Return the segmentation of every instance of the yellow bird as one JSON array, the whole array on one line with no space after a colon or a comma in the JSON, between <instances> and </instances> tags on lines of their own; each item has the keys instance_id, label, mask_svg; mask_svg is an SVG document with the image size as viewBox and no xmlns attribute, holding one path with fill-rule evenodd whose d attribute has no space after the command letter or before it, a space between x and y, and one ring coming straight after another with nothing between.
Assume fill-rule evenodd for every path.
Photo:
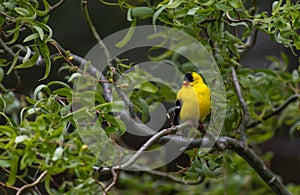
<instances>
[{"instance_id":1,"label":"yellow bird","mask_svg":"<svg viewBox=\"0 0 300 195\"><path fill-rule=\"evenodd\" d=\"M211 101L210 94L210 90L207 85L203 81L201 76L195 72L190 72L185 75L183 83L181 89L178 91L176 99L176 104L174 120L174 125L179 125L179 119L180 117L180 122L184 122L189 120L194 121L200 121L204 119L210 112Z\"/></svg>"}]
</instances>

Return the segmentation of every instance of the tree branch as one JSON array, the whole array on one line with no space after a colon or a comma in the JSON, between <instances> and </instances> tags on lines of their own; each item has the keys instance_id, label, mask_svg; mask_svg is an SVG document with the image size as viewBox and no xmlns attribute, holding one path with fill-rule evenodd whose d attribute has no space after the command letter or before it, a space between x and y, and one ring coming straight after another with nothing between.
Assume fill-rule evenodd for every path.
<instances>
[{"instance_id":1,"label":"tree branch","mask_svg":"<svg viewBox=\"0 0 300 195\"><path fill-rule=\"evenodd\" d=\"M300 95L298 94L290 96L285 102L284 102L279 106L273 110L273 111L266 115L260 120L258 120L247 125L247 128L251 128L259 124L275 115L279 113L285 108L292 102L296 100L297 100Z\"/></svg>"},{"instance_id":2,"label":"tree branch","mask_svg":"<svg viewBox=\"0 0 300 195\"><path fill-rule=\"evenodd\" d=\"M264 181L276 194L285 195L291 195L291 194L282 184L276 176L276 175L271 172L272 171L268 169L264 163L247 145L243 143L228 137L225 137L226 141L227 149L229 149L233 151L243 158L258 174Z\"/></svg>"},{"instance_id":3,"label":"tree branch","mask_svg":"<svg viewBox=\"0 0 300 195\"><path fill-rule=\"evenodd\" d=\"M44 171L37 179L37 180L32 183L25 185L20 188L19 189L16 194L16 195L20 195L22 191L26 189L27 188L36 186L44 177L47 173L47 171Z\"/></svg>"},{"instance_id":4,"label":"tree branch","mask_svg":"<svg viewBox=\"0 0 300 195\"><path fill-rule=\"evenodd\" d=\"M135 165L134 164L134 168L140 169L140 170L152 175L154 175L166 178L170 180L181 184L192 185L196 185L202 183L204 181L205 177L199 176L197 180L193 181L185 181L180 177L176 176L176 175L165 172L154 170L147 170L143 169L143 167Z\"/></svg>"},{"instance_id":5,"label":"tree branch","mask_svg":"<svg viewBox=\"0 0 300 195\"><path fill-rule=\"evenodd\" d=\"M226 136L222 136L215 138L200 138L193 140L188 139L181 136L171 135L167 134L168 128L155 135L150 139L139 149L140 153L146 149L152 144L156 142L164 143L171 140L178 145L190 143L190 148L195 147L205 147L211 145L211 142L216 141L215 147L219 149L224 150L229 149L236 153L244 159L259 175L273 191L279 194L290 194L271 171L267 168L263 162L243 141L239 141ZM134 128L138 131L146 134L150 132L154 132L155 131L143 124L135 124ZM131 158L131 159L121 166L117 166L113 167L119 169L132 165L134 161L138 158L140 154L137 154ZM182 125L187 125L189 124L184 123L180 125L169 129L176 132L176 128L182 130L187 127ZM128 114L121 115L122 119L126 120L125 122L137 123L130 120ZM111 168L104 168L100 171L109 171Z\"/></svg>"},{"instance_id":6,"label":"tree branch","mask_svg":"<svg viewBox=\"0 0 300 195\"><path fill-rule=\"evenodd\" d=\"M240 133L240 140L244 142L246 142L247 137L246 136L246 131L245 133L247 122L248 124L249 118L248 109L244 98L243 97L241 89L236 73L235 69L232 65L230 68L231 70L231 74L236 93L237 93L238 99L242 107L243 113L242 117L242 121L238 128L238 132Z\"/></svg>"},{"instance_id":7,"label":"tree branch","mask_svg":"<svg viewBox=\"0 0 300 195\"><path fill-rule=\"evenodd\" d=\"M151 146L155 143L157 143L160 138L167 135L174 133L175 133L184 129L191 127L191 123L187 122L180 125L173 127L168 128L160 131L153 135L147 142L143 144L140 148L128 161L123 164L114 166L112 167L108 167L100 168L95 166L94 169L98 170L101 172L108 172L113 169L116 170L120 170L125 169L129 167L134 164L134 163L142 154L145 151Z\"/></svg>"},{"instance_id":8,"label":"tree branch","mask_svg":"<svg viewBox=\"0 0 300 195\"><path fill-rule=\"evenodd\" d=\"M119 177L120 170L117 170L117 174L114 169L111 169L111 172L113 176L113 180L112 181L104 190L104 195L107 195L108 191L110 191L110 190L116 183Z\"/></svg>"},{"instance_id":9,"label":"tree branch","mask_svg":"<svg viewBox=\"0 0 300 195\"><path fill-rule=\"evenodd\" d=\"M12 49L8 47L4 41L0 38L0 45L4 51L5 52L10 56L12 57L16 56L16 54ZM23 59L23 57L19 56L18 59L18 61L22 61Z\"/></svg>"},{"instance_id":10,"label":"tree branch","mask_svg":"<svg viewBox=\"0 0 300 195\"><path fill-rule=\"evenodd\" d=\"M57 2L57 3L50 7L50 8L47 14L48 14L56 9L60 6L65 2L65 0L61 0Z\"/></svg>"},{"instance_id":11,"label":"tree branch","mask_svg":"<svg viewBox=\"0 0 300 195\"><path fill-rule=\"evenodd\" d=\"M84 17L88 26L94 37L97 41L100 46L100 49L103 50L106 57L107 63L108 66L111 67L111 63L112 59L109 51L105 44L102 40L97 31L90 17L87 6L88 0L82 0L81 3L82 8L84 15Z\"/></svg>"}]
</instances>

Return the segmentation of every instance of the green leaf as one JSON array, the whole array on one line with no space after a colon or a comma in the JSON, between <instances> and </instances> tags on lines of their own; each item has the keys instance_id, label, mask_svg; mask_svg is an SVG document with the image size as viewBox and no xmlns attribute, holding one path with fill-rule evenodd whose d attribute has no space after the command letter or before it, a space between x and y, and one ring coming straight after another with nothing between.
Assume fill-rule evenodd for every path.
<instances>
[{"instance_id":1,"label":"green leaf","mask_svg":"<svg viewBox=\"0 0 300 195\"><path fill-rule=\"evenodd\" d=\"M200 3L205 6L210 6L216 1L214 0L209 0L203 3Z\"/></svg>"},{"instance_id":2,"label":"green leaf","mask_svg":"<svg viewBox=\"0 0 300 195\"><path fill-rule=\"evenodd\" d=\"M44 38L44 33L43 29L38 26L33 26L33 27L37 32L41 40L45 39Z\"/></svg>"},{"instance_id":3,"label":"green leaf","mask_svg":"<svg viewBox=\"0 0 300 195\"><path fill-rule=\"evenodd\" d=\"M61 81L51 81L48 83L47 84L48 87L55 85L56 85L66 88L71 89L71 87L67 84Z\"/></svg>"},{"instance_id":4,"label":"green leaf","mask_svg":"<svg viewBox=\"0 0 300 195\"><path fill-rule=\"evenodd\" d=\"M125 124L121 119L117 118L115 118L116 124L118 125L116 125L119 129L121 132L121 134L125 133L126 129L126 125Z\"/></svg>"},{"instance_id":5,"label":"green leaf","mask_svg":"<svg viewBox=\"0 0 300 195\"><path fill-rule=\"evenodd\" d=\"M16 144L23 142L28 139L28 136L26 135L19 135L21 136L17 136L15 139L15 143L18 143Z\"/></svg>"},{"instance_id":6,"label":"green leaf","mask_svg":"<svg viewBox=\"0 0 300 195\"><path fill-rule=\"evenodd\" d=\"M158 90L158 88L153 84L149 82L145 82L143 83L138 87L136 88L139 88L144 91L147 92L152 93L156 93Z\"/></svg>"},{"instance_id":7,"label":"green leaf","mask_svg":"<svg viewBox=\"0 0 300 195\"><path fill-rule=\"evenodd\" d=\"M44 10L37 10L39 9L36 10L37 14L37 15L42 16L44 16L49 13L50 6L48 2L46 1L48 0L43 0L44 8Z\"/></svg>"},{"instance_id":8,"label":"green leaf","mask_svg":"<svg viewBox=\"0 0 300 195\"><path fill-rule=\"evenodd\" d=\"M27 46L25 46L26 50L26 53L23 59L23 63L27 61L28 61L28 60L31 55L31 49Z\"/></svg>"},{"instance_id":9,"label":"green leaf","mask_svg":"<svg viewBox=\"0 0 300 195\"><path fill-rule=\"evenodd\" d=\"M133 9L129 8L127 12L127 19L130 23L133 19L132 18L131 10Z\"/></svg>"},{"instance_id":10,"label":"green leaf","mask_svg":"<svg viewBox=\"0 0 300 195\"><path fill-rule=\"evenodd\" d=\"M22 16L30 16L30 11L27 10L27 9L19 7L15 7L14 10L19 14Z\"/></svg>"},{"instance_id":11,"label":"green leaf","mask_svg":"<svg viewBox=\"0 0 300 195\"><path fill-rule=\"evenodd\" d=\"M8 42L7 43L7 44L11 44L17 41L17 40L19 36L20 28L23 26L19 24L21 23L19 22L17 22L15 23L16 27L15 28L7 32L11 32L14 33L13 36L12 40Z\"/></svg>"},{"instance_id":12,"label":"green leaf","mask_svg":"<svg viewBox=\"0 0 300 195\"><path fill-rule=\"evenodd\" d=\"M38 95L40 91L41 92L43 90L48 94L50 94L50 90L48 86L44 84L42 84L37 87L36 88L34 91L33 95L34 99L38 99Z\"/></svg>"},{"instance_id":13,"label":"green leaf","mask_svg":"<svg viewBox=\"0 0 300 195\"><path fill-rule=\"evenodd\" d=\"M34 54L28 61L29 56L25 57L27 58L27 61L24 57L25 60L23 60L23 63L19 65L18 65L14 68L18 69L23 68L29 68L34 66L38 60L40 55L39 56L39 52L37 48L34 48ZM30 55L31 54L31 50L30 52L26 52Z\"/></svg>"},{"instance_id":14,"label":"green leaf","mask_svg":"<svg viewBox=\"0 0 300 195\"><path fill-rule=\"evenodd\" d=\"M10 158L10 165L11 163L10 169L10 173L8 179L7 184L11 186L15 184L18 168L19 160L19 156L15 153L11 153L9 154Z\"/></svg>"},{"instance_id":15,"label":"green leaf","mask_svg":"<svg viewBox=\"0 0 300 195\"><path fill-rule=\"evenodd\" d=\"M166 8L167 7L163 6L159 8L154 14L152 19L152 23L155 27L156 21L158 17Z\"/></svg>"},{"instance_id":16,"label":"green leaf","mask_svg":"<svg viewBox=\"0 0 300 195\"><path fill-rule=\"evenodd\" d=\"M43 57L45 61L45 73L43 78L39 80L43 80L46 79L49 75L51 69L51 65L50 52L48 47L46 43L43 44L39 46L40 52Z\"/></svg>"},{"instance_id":17,"label":"green leaf","mask_svg":"<svg viewBox=\"0 0 300 195\"><path fill-rule=\"evenodd\" d=\"M46 131L47 129L47 123L43 117L41 116L40 116L36 119L37 129L37 130L42 131Z\"/></svg>"},{"instance_id":18,"label":"green leaf","mask_svg":"<svg viewBox=\"0 0 300 195\"><path fill-rule=\"evenodd\" d=\"M294 82L298 80L299 78L299 74L297 70L293 70L292 75L292 79Z\"/></svg>"},{"instance_id":19,"label":"green leaf","mask_svg":"<svg viewBox=\"0 0 300 195\"><path fill-rule=\"evenodd\" d=\"M282 0L278 0L280 1L274 1L272 4L272 15L274 15L278 12L281 7Z\"/></svg>"},{"instance_id":20,"label":"green leaf","mask_svg":"<svg viewBox=\"0 0 300 195\"><path fill-rule=\"evenodd\" d=\"M22 51L20 50L18 51L17 51L16 55L15 55L12 63L9 69L6 74L9 75L15 67L16 63L17 64L20 52Z\"/></svg>"},{"instance_id":21,"label":"green leaf","mask_svg":"<svg viewBox=\"0 0 300 195\"><path fill-rule=\"evenodd\" d=\"M224 4L219 3L215 3L217 4L214 4L214 8L215 7L218 9L226 12L227 11L231 11L233 8Z\"/></svg>"},{"instance_id":22,"label":"green leaf","mask_svg":"<svg viewBox=\"0 0 300 195\"><path fill-rule=\"evenodd\" d=\"M28 145L27 145L25 149L25 153L22 158L20 164L20 169L22 170L24 169L34 161L36 157L36 154L34 150L33 149L31 144L30 144Z\"/></svg>"},{"instance_id":23,"label":"green leaf","mask_svg":"<svg viewBox=\"0 0 300 195\"><path fill-rule=\"evenodd\" d=\"M122 111L125 107L125 103L122 101L115 101L111 102L111 108L110 112L114 112L117 113Z\"/></svg>"},{"instance_id":24,"label":"green leaf","mask_svg":"<svg viewBox=\"0 0 300 195\"><path fill-rule=\"evenodd\" d=\"M72 82L75 78L82 77L83 75L81 73L77 72L75 73L73 73L68 80L68 82Z\"/></svg>"},{"instance_id":25,"label":"green leaf","mask_svg":"<svg viewBox=\"0 0 300 195\"><path fill-rule=\"evenodd\" d=\"M117 132L118 132L118 128L113 126L108 127L110 126L106 127L105 130L105 131L108 135L113 134Z\"/></svg>"},{"instance_id":26,"label":"green leaf","mask_svg":"<svg viewBox=\"0 0 300 195\"><path fill-rule=\"evenodd\" d=\"M141 7L136 7L132 9L131 10L131 16L134 17L143 17L152 16L154 14L154 10L152 8L148 7L143 7L143 6Z\"/></svg>"},{"instance_id":27,"label":"green leaf","mask_svg":"<svg viewBox=\"0 0 300 195\"><path fill-rule=\"evenodd\" d=\"M23 40L24 43L34 40L39 37L39 34L38 33L34 33L29 35Z\"/></svg>"},{"instance_id":28,"label":"green leaf","mask_svg":"<svg viewBox=\"0 0 300 195\"><path fill-rule=\"evenodd\" d=\"M181 0L175 0L171 1L168 1L170 2L166 5L164 6L167 8L173 9L178 7L179 5L183 3L183 1Z\"/></svg>"},{"instance_id":29,"label":"green leaf","mask_svg":"<svg viewBox=\"0 0 300 195\"><path fill-rule=\"evenodd\" d=\"M62 159L64 150L62 147L57 147L53 155L52 160L52 161L56 161L60 159Z\"/></svg>"},{"instance_id":30,"label":"green leaf","mask_svg":"<svg viewBox=\"0 0 300 195\"><path fill-rule=\"evenodd\" d=\"M2 67L0 67L0 84L3 80L4 76L4 72Z\"/></svg>"},{"instance_id":31,"label":"green leaf","mask_svg":"<svg viewBox=\"0 0 300 195\"><path fill-rule=\"evenodd\" d=\"M67 115L70 111L71 107L71 105L65 105L67 106L63 106L60 110L60 114L63 116Z\"/></svg>"},{"instance_id":32,"label":"green leaf","mask_svg":"<svg viewBox=\"0 0 300 195\"><path fill-rule=\"evenodd\" d=\"M9 160L4 160L0 159L0 167L2 167L9 168L11 165Z\"/></svg>"},{"instance_id":33,"label":"green leaf","mask_svg":"<svg viewBox=\"0 0 300 195\"><path fill-rule=\"evenodd\" d=\"M60 88L55 90L54 89L53 94L55 94L61 96L66 96L64 97L70 98L70 102L73 94L73 93L72 89L66 88Z\"/></svg>"},{"instance_id":34,"label":"green leaf","mask_svg":"<svg viewBox=\"0 0 300 195\"><path fill-rule=\"evenodd\" d=\"M231 0L227 2L232 6L232 7L236 9L241 7L242 5L242 4L241 0Z\"/></svg>"},{"instance_id":35,"label":"green leaf","mask_svg":"<svg viewBox=\"0 0 300 195\"><path fill-rule=\"evenodd\" d=\"M136 27L136 20L132 20L131 25L127 32L127 33L123 39L117 43L116 44L115 46L119 48L121 48L125 46L132 38L134 34Z\"/></svg>"},{"instance_id":36,"label":"green leaf","mask_svg":"<svg viewBox=\"0 0 300 195\"><path fill-rule=\"evenodd\" d=\"M196 14L199 9L199 7L195 7L193 8L188 10L187 15L192 15Z\"/></svg>"}]
</instances>

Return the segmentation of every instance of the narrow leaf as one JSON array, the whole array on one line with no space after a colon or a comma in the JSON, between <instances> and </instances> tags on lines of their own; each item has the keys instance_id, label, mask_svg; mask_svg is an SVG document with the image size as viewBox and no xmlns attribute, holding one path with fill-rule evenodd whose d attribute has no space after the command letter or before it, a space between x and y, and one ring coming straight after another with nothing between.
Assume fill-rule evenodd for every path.
<instances>
[{"instance_id":1,"label":"narrow leaf","mask_svg":"<svg viewBox=\"0 0 300 195\"><path fill-rule=\"evenodd\" d=\"M125 46L132 38L134 34L136 26L136 20L132 20L131 25L127 33L123 39L117 43L116 42L116 47L121 48Z\"/></svg>"}]
</instances>

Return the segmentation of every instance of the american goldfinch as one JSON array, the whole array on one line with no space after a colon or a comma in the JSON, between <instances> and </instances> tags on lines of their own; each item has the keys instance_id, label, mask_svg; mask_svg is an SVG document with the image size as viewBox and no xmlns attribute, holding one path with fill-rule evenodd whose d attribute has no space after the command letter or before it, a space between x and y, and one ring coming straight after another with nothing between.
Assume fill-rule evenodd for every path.
<instances>
[{"instance_id":1,"label":"american goldfinch","mask_svg":"<svg viewBox=\"0 0 300 195\"><path fill-rule=\"evenodd\" d=\"M181 89L178 91L176 99L176 104L174 120L174 125L179 125L179 117L181 122L184 122L189 120L194 121L198 121L202 124L201 122L210 112L211 101L210 96L210 90L207 85L203 81L201 76L195 72L190 72L185 75L183 83Z\"/></svg>"}]
</instances>

